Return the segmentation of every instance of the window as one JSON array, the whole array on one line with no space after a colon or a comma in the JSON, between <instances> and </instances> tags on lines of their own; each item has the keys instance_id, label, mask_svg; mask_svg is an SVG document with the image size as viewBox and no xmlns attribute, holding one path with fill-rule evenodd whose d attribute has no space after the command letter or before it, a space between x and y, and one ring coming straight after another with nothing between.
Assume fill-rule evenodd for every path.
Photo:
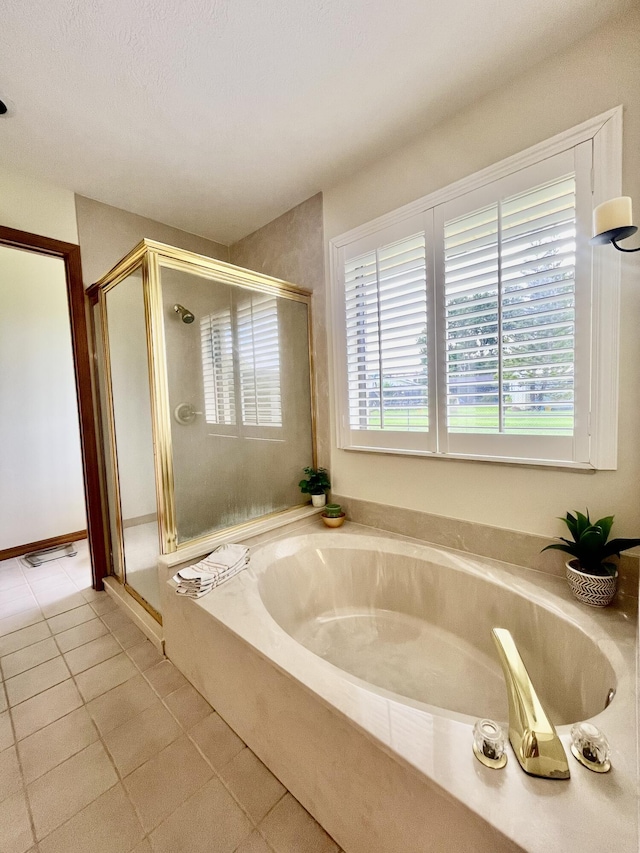
<instances>
[{"instance_id":1,"label":"window","mask_svg":"<svg viewBox=\"0 0 640 853\"><path fill-rule=\"evenodd\" d=\"M231 306L203 317L201 321L201 346L206 423L218 426L236 426L239 411L241 427L282 427L282 409L280 375L280 344L278 322L277 297L256 292L240 299Z\"/></svg>"},{"instance_id":2,"label":"window","mask_svg":"<svg viewBox=\"0 0 640 853\"><path fill-rule=\"evenodd\" d=\"M614 280L613 305L608 307L601 291L598 265L588 244L594 185L599 183L602 195L615 194L615 180L605 190L602 164L617 132L616 111L548 142L332 242L334 257L334 292L338 333L339 446L348 448L606 468L615 466L615 424L598 410L615 399L616 345L604 339L616 325ZM602 395L602 378L615 389Z\"/></svg>"},{"instance_id":3,"label":"window","mask_svg":"<svg viewBox=\"0 0 640 853\"><path fill-rule=\"evenodd\" d=\"M425 355L426 337L425 236L421 233L380 248L349 261L345 264L345 298L350 422L354 428L383 429L395 426L408 430L428 429L428 381Z\"/></svg>"},{"instance_id":4,"label":"window","mask_svg":"<svg viewBox=\"0 0 640 853\"><path fill-rule=\"evenodd\" d=\"M231 311L227 308L209 315L203 316L201 320L201 342L205 407L205 416L207 424L228 425L236 425L235 387Z\"/></svg>"},{"instance_id":5,"label":"window","mask_svg":"<svg viewBox=\"0 0 640 853\"><path fill-rule=\"evenodd\" d=\"M275 297L261 294L254 294L239 303L237 311L237 327L242 419L243 425L282 427L282 420L280 380L280 351L277 302Z\"/></svg>"}]
</instances>

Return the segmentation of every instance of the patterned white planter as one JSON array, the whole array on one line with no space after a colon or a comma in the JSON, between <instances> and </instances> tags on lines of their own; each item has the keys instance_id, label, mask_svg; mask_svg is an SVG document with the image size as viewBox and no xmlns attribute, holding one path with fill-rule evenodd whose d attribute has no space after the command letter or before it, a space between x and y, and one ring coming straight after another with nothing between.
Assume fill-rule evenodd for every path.
<instances>
[{"instance_id":1,"label":"patterned white planter","mask_svg":"<svg viewBox=\"0 0 640 853\"><path fill-rule=\"evenodd\" d=\"M566 562L566 577L570 588L575 598L581 602L593 606L606 606L611 603L617 591L618 571L616 570L615 575L597 576L588 574L581 571L575 566L580 565L576 559Z\"/></svg>"},{"instance_id":2,"label":"patterned white planter","mask_svg":"<svg viewBox=\"0 0 640 853\"><path fill-rule=\"evenodd\" d=\"M326 502L326 494L323 493L318 495L314 494L311 495L312 503L313 507L320 507L325 506Z\"/></svg>"}]
</instances>

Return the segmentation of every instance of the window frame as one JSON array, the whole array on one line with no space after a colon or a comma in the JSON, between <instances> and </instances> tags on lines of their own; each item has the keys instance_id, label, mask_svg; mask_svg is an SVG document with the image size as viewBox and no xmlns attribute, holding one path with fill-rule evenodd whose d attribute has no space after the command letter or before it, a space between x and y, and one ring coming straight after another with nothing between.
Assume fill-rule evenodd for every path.
<instances>
[{"instance_id":1,"label":"window frame","mask_svg":"<svg viewBox=\"0 0 640 853\"><path fill-rule=\"evenodd\" d=\"M577 251L590 251L590 316L587 320L590 354L576 352L576 359L590 359L590 375L587 390L586 424L572 459L548 459L543 453L533 458L486 450L480 447L471 452L451 452L442 431L445 414L438 410L444 363L436 359L436 350L444 344L436 338L440 307L433 283L428 280L434 262L436 209L562 152L573 151L582 143L590 142L591 168L591 206L621 194L622 136L622 110L619 106L476 173L330 240L330 307L333 332L333 363L337 445L339 449L570 468L615 470L617 465L618 389L621 262L617 254L591 250L583 233ZM421 433L380 430L352 430L349 423L344 288L344 263L347 258L405 237L414 232L416 222L420 222L427 240L428 356L434 369L430 371L429 430ZM437 379L432 383L431 374L435 371Z\"/></svg>"}]
</instances>

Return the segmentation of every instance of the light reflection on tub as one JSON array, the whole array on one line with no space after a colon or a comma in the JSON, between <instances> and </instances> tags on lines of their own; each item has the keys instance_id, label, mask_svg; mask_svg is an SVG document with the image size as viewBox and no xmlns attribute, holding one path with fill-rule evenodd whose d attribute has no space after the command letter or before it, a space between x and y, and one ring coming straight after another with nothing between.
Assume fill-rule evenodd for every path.
<instances>
[{"instance_id":1,"label":"light reflection on tub","mask_svg":"<svg viewBox=\"0 0 640 853\"><path fill-rule=\"evenodd\" d=\"M361 547L360 537L336 533L319 545L306 538L292 539L258 578L258 589L265 608L280 627L304 647L348 673L372 685L451 714L507 720L506 690L491 636L491 627L502 626L511 630L543 705L556 726L594 717L604 709L608 690L617 685L612 665L594 640L562 613L562 603L537 602L508 586L498 570L450 553L436 551L438 562L425 558L425 548L390 539L380 540L380 551Z\"/></svg>"}]
</instances>

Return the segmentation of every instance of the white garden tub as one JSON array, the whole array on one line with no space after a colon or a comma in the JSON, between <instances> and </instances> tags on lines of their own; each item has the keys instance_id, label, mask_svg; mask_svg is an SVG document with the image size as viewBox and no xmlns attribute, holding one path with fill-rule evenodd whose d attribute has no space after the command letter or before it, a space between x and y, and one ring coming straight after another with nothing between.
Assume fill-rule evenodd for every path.
<instances>
[{"instance_id":1,"label":"white garden tub","mask_svg":"<svg viewBox=\"0 0 640 853\"><path fill-rule=\"evenodd\" d=\"M250 569L199 601L184 601L169 582L163 608L167 654L348 853L437 853L614 849L619 853L637 852L634 642L632 608L592 611L571 601L561 579L349 525L340 531L318 531L314 524L309 533L281 538L253 549ZM535 686L568 751L570 723L591 718L611 739L613 772L605 776L592 774L569 756L572 778L565 782L527 777L512 754L504 771L486 769L473 758L471 728L477 717L487 716L507 723L506 691L490 632L495 625L511 630ZM610 688L617 690L613 702L605 709Z\"/></svg>"}]
</instances>

